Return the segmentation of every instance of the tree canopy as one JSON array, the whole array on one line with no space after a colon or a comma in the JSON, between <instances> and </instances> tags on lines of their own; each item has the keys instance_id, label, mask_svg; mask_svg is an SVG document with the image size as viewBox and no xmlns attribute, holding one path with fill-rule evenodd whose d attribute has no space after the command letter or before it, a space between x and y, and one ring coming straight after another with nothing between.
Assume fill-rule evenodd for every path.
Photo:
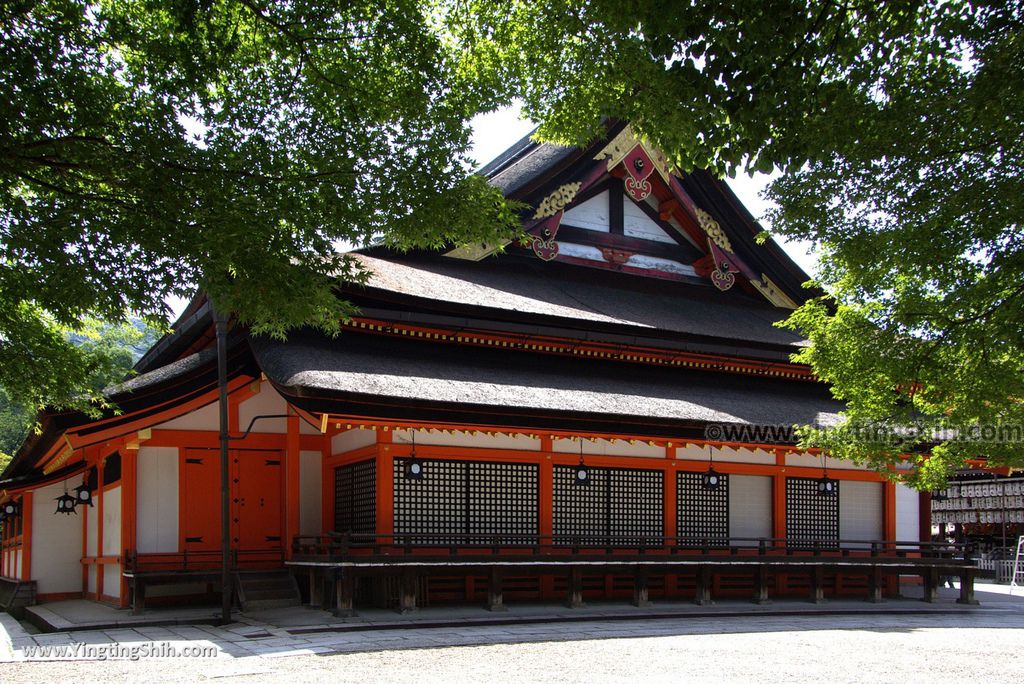
<instances>
[{"instance_id":1,"label":"tree canopy","mask_svg":"<svg viewBox=\"0 0 1024 684\"><path fill-rule=\"evenodd\" d=\"M799 356L847 402L847 423L835 431L805 430L804 443L883 468L908 454L932 454L916 471L918 485L933 486L969 458L986 457L993 463L1024 466L1024 196L1021 192L1024 157L1024 8L1014 2L916 2L816 3L752 0L709 2L655 0L570 2L564 0L470 1L475 18L450 22L470 53L465 69L475 77L509 86L548 139L579 144L592 137L603 115L627 119L685 171L697 167L721 172L783 170L767 193L779 206L770 216L774 232L815 242L823 260L819 281L830 297L811 300L791 317L790 325L808 336L814 345Z\"/></svg>"},{"instance_id":2,"label":"tree canopy","mask_svg":"<svg viewBox=\"0 0 1024 684\"><path fill-rule=\"evenodd\" d=\"M622 0L298 0L22 0L0 6L0 384L27 403L74 403L93 363L63 335L90 314L109 320L164 314L164 296L198 285L256 330L277 334L302 323L334 331L347 307L333 296L327 276L361 277L352 263L334 254L334 242L382 241L400 247L476 242L511 236L517 228L515 209L469 170L467 122L472 115L520 99L546 140L586 144L608 116L627 120L684 171L704 167L719 172L783 170L768 192L780 207L771 216L774 231L815 241L825 263L820 280L830 298L810 300L790 321L815 343L802 356L848 405L848 429L807 433L805 442L882 467L908 453L932 452L918 471L921 485L933 484L970 456L1024 465L1021 439L965 440L970 429L1022 426L1024 255L1020 221L1024 59L1022 7L1011 2L864 2Z\"/></svg>"},{"instance_id":3,"label":"tree canopy","mask_svg":"<svg viewBox=\"0 0 1024 684\"><path fill-rule=\"evenodd\" d=\"M332 293L330 277L360 278L355 263L335 253L334 243L380 241L402 248L494 239L511 235L519 224L499 192L470 174L468 118L479 108L471 88L457 88L456 55L431 26L429 8L412 0L266 2L262 0L15 0L0 4L0 310L0 383L18 403L87 406L97 395L84 392L98 368L96 358L68 341L66 332L81 328L85 316L120 322L131 314L165 320L167 295L188 296L197 285L256 331L277 334L302 323L336 331L347 306Z\"/></svg>"}]
</instances>

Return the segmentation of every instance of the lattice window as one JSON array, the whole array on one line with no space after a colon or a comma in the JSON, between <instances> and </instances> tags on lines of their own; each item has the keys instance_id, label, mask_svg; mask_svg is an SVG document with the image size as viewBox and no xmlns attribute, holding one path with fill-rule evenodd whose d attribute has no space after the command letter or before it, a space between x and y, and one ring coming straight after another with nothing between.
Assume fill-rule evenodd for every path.
<instances>
[{"instance_id":1,"label":"lattice window","mask_svg":"<svg viewBox=\"0 0 1024 684\"><path fill-rule=\"evenodd\" d=\"M637 544L662 545L664 525L664 495L663 472L659 470L623 469L609 469L609 528L613 538L619 538L618 543L633 545Z\"/></svg>"},{"instance_id":2,"label":"lattice window","mask_svg":"<svg viewBox=\"0 0 1024 684\"><path fill-rule=\"evenodd\" d=\"M593 545L603 545L610 532L609 527L608 502L608 473L606 469L589 468L590 485L578 485L575 481L576 466L557 466L553 467L553 534L557 543Z\"/></svg>"},{"instance_id":3,"label":"lattice window","mask_svg":"<svg viewBox=\"0 0 1024 684\"><path fill-rule=\"evenodd\" d=\"M430 535L416 538L414 542L440 544L491 543L496 540L502 543L533 543L533 539L524 539L515 535L537 535L539 527L539 467L535 464L459 461L436 459L418 459L423 467L423 479L405 478L406 459L394 459L394 530L396 535L405 534ZM468 535L487 535L481 538Z\"/></svg>"},{"instance_id":4,"label":"lattice window","mask_svg":"<svg viewBox=\"0 0 1024 684\"><path fill-rule=\"evenodd\" d=\"M729 536L729 475L719 475L720 483L716 489L708 489L703 486L704 473L696 472L677 472L677 533L679 544L684 546L727 545Z\"/></svg>"},{"instance_id":5,"label":"lattice window","mask_svg":"<svg viewBox=\"0 0 1024 684\"><path fill-rule=\"evenodd\" d=\"M376 469L374 459L335 468L335 532L373 533L376 531L376 506L375 497Z\"/></svg>"},{"instance_id":6,"label":"lattice window","mask_svg":"<svg viewBox=\"0 0 1024 684\"><path fill-rule=\"evenodd\" d=\"M786 478L786 536L788 545L799 547L811 547L818 541L823 548L836 547L839 537L839 481L836 482L836 496L822 496L818 494L818 480L810 478Z\"/></svg>"},{"instance_id":7,"label":"lattice window","mask_svg":"<svg viewBox=\"0 0 1024 684\"><path fill-rule=\"evenodd\" d=\"M468 462L469 489L469 533L475 534L493 535L504 543L534 543L527 537L537 535L539 530L539 467L535 464L478 462Z\"/></svg>"},{"instance_id":8,"label":"lattice window","mask_svg":"<svg viewBox=\"0 0 1024 684\"><path fill-rule=\"evenodd\" d=\"M645 544L660 545L663 537L663 472L658 470L590 468L590 485L576 485L574 466L555 466L553 470L553 531L556 543L566 544L605 545L610 543L628 545Z\"/></svg>"}]
</instances>

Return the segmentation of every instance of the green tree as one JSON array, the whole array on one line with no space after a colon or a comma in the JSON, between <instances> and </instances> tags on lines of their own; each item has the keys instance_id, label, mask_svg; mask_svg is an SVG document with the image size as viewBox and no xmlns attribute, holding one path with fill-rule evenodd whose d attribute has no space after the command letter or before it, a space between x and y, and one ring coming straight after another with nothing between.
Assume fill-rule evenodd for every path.
<instances>
[{"instance_id":1,"label":"green tree","mask_svg":"<svg viewBox=\"0 0 1024 684\"><path fill-rule=\"evenodd\" d=\"M110 325L91 320L83 323L77 332L67 335L67 341L77 349L82 349L93 364L94 372L89 379L89 390L97 392L114 387L130 375L132 367L145 351L160 338L161 330L148 326L138 319L121 325ZM5 468L11 457L32 429L35 418L35 407L13 401L5 390L0 387L0 472Z\"/></svg>"},{"instance_id":2,"label":"green tree","mask_svg":"<svg viewBox=\"0 0 1024 684\"><path fill-rule=\"evenodd\" d=\"M1024 324L1024 259L1022 161L1024 150L1024 10L1018 2L923 2L811 3L784 0L672 1L471 0L449 15L451 34L466 50L462 77L492 83L495 93L522 98L529 117L543 122L539 134L550 140L579 144L593 137L604 115L628 120L684 170L700 167L720 172L783 170L768 192L780 207L770 217L776 232L815 241L824 259L820 281L830 298L808 302L789 321L814 342L801 357L848 403L847 422L843 429L805 432L805 442L883 468L908 453L931 453L916 474L919 486L933 486L968 458L984 456L994 463L1024 465ZM982 428L981 440L963 439L972 428ZM1002 436L984 433L998 426L1009 427Z\"/></svg>"},{"instance_id":3,"label":"green tree","mask_svg":"<svg viewBox=\"0 0 1024 684\"><path fill-rule=\"evenodd\" d=\"M104 363L86 348L69 343L66 331L81 331L87 316L118 323L135 314L159 324L167 316L165 297L202 287L218 305L258 332L276 334L305 323L334 333L350 308L333 294L331 278L362 278L355 262L335 253L334 243L384 242L399 248L485 241L513 235L519 224L499 192L469 173L467 120L480 107L472 89L457 87L455 52L433 29L430 8L412 0L325 1L213 0L10 0L0 3L0 382L17 404L89 406L100 395L86 391Z\"/></svg>"}]
</instances>

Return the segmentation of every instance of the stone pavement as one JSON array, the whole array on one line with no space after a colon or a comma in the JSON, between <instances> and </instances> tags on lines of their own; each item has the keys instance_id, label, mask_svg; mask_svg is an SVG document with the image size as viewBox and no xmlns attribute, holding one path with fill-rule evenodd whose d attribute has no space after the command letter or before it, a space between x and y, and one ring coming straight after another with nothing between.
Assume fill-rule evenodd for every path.
<instances>
[{"instance_id":1,"label":"stone pavement","mask_svg":"<svg viewBox=\"0 0 1024 684\"><path fill-rule=\"evenodd\" d=\"M181 657L204 658L212 661L386 651L400 649L624 638L669 635L835 629L907 629L945 627L1024 629L1024 595L1010 596L1005 586L978 584L980 607L956 606L956 590L944 589L939 603L928 604L908 599L872 604L855 601L834 601L821 605L786 601L763 607L737 601L705 607L666 603L642 609L616 604L601 604L570 611L554 606L510 606L510 612L496 616L477 608L425 609L410 617L379 610L359 617L358 622L336 620L321 611L303 608L238 615L236 622L224 626L172 624L158 626L124 625L103 629L79 629L35 635L7 614L0 613L0 661L121 660ZM75 607L79 614L86 614L85 608Z\"/></svg>"}]
</instances>

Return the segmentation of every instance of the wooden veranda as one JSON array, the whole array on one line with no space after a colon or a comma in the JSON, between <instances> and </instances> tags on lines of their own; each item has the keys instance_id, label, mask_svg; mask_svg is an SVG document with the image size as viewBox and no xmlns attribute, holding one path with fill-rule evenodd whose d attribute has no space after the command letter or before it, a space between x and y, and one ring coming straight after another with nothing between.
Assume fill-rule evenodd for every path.
<instances>
[{"instance_id":1,"label":"wooden veranda","mask_svg":"<svg viewBox=\"0 0 1024 684\"><path fill-rule=\"evenodd\" d=\"M331 609L340 615L352 614L356 607L357 583L366 580L394 588L397 598L389 603L402 612L413 610L422 602L426 578L439 577L485 580L487 609L504 610L506 585L511 578L540 577L550 589L564 587L564 600L569 607L583 606L586 577L601 576L631 577L633 605L646 605L654 578L671 577L684 595L692 588L692 600L700 606L712 602L716 579L727 576L749 578L752 588L750 599L760 604L771 600L775 587L786 585L793 577L806 579L807 598L815 603L825 601L826 590L837 585L837 579L861 579L867 601L882 602L884 590L901 576L921 577L926 601L935 601L942 578L953 576L960 578L959 603L975 604L974 585L975 570L969 546L948 543L762 538L726 538L711 540L671 538L602 537L451 535L428 534L343 534L295 537L289 566L308 579L310 603Z\"/></svg>"}]
</instances>

